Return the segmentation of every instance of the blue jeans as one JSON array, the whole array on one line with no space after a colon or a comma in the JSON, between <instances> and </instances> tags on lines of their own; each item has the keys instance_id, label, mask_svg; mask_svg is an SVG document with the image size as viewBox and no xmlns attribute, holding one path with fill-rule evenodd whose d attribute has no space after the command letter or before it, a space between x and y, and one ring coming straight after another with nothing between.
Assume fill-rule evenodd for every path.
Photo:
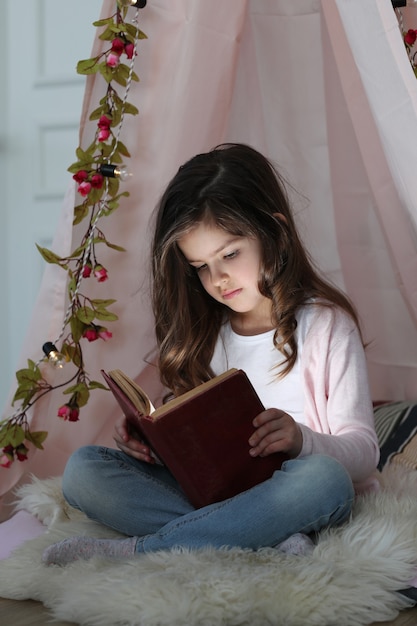
<instances>
[{"instance_id":1,"label":"blue jeans","mask_svg":"<svg viewBox=\"0 0 417 626\"><path fill-rule=\"evenodd\" d=\"M278 544L296 532L310 534L324 527L339 524L347 519L351 511L354 495L351 479L342 465L331 457L316 455L287 461L270 479L234 497L196 510L189 502L171 473L164 467L138 461L118 450L95 446L87 446L79 449L69 459L63 477L63 493L69 504L85 513L88 517L127 535L138 537L136 551L140 553L168 549L178 546L189 548L216 547L238 547L255 549Z\"/></svg>"}]
</instances>

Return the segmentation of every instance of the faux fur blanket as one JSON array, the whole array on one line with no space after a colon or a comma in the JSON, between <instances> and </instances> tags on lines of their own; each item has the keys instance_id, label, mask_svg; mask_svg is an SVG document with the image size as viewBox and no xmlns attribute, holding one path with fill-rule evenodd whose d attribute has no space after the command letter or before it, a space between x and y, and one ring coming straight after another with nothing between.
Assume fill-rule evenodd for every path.
<instances>
[{"instance_id":1,"label":"faux fur blanket","mask_svg":"<svg viewBox=\"0 0 417 626\"><path fill-rule=\"evenodd\" d=\"M59 479L35 480L19 490L17 508L29 511L50 528L47 533L23 544L9 558L0 562L0 596L13 599L36 599L50 608L52 617L88 626L269 626L359 626L395 618L400 610L411 605L411 601L397 591L407 587L417 573L417 473L390 467L383 472L384 489L377 494L360 497L355 506L352 519L342 527L321 534L316 548L310 556L290 556L273 549L264 549L256 552L239 549L159 552L124 561L95 558L88 562L79 561L65 567L45 566L41 561L41 553L46 546L67 536L83 534L100 537L117 536L114 532L89 520L66 505L62 498Z\"/></svg>"}]
</instances>

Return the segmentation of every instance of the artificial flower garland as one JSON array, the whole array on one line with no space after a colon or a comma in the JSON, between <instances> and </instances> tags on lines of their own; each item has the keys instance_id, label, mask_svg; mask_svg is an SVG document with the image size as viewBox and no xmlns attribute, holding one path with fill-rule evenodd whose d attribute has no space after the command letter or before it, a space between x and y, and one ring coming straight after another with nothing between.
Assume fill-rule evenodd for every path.
<instances>
[{"instance_id":1,"label":"artificial flower garland","mask_svg":"<svg viewBox=\"0 0 417 626\"><path fill-rule=\"evenodd\" d=\"M109 310L115 299L91 299L80 290L84 280L94 277L100 284L108 280L108 270L100 263L98 247L101 243L120 252L123 248L109 242L97 224L101 218L110 215L118 208L121 198L129 195L128 191L119 191L120 183L127 173L123 160L131 155L120 139L125 114L137 115L138 109L127 101L131 82L139 80L133 69L139 40L147 37L137 26L138 10L147 3L138 3L135 17L130 23L126 21L128 8L124 0L118 0L114 14L108 18L93 22L95 27L102 29L99 39L109 42L109 48L96 57L79 61L76 72L83 75L101 74L107 84L106 92L98 106L89 116L89 120L98 120L94 141L85 149L78 147L76 151L77 160L68 169L73 175L81 201L74 209L74 226L87 219L89 225L77 248L67 257L61 257L50 250L37 246L40 253L46 262L58 265L68 274L67 290L69 303L64 319L60 336L53 342L46 342L43 348L46 356L35 362L29 358L27 367L16 372L17 388L12 401L12 407L19 401L20 407L13 415L0 422L0 466L7 468L15 461L27 460L30 444L41 450L48 433L44 431L31 431L27 413L35 403L47 394L59 388L70 398L58 409L57 416L64 420L74 422L79 420L80 408L86 405L93 389L107 389L101 382L91 380L86 370L83 355L83 341L110 340L113 333L107 329L106 323L117 320L117 315ZM72 362L75 372L63 383L52 385L47 380L47 358L60 367L66 362ZM124 97L119 96L114 84L124 88ZM54 347L60 342L59 351Z\"/></svg>"},{"instance_id":2,"label":"artificial flower garland","mask_svg":"<svg viewBox=\"0 0 417 626\"><path fill-rule=\"evenodd\" d=\"M411 29L405 30L404 27L403 16L401 8L396 8L396 13L404 43L411 66L416 77L417 77L417 52L413 49L417 39L417 30Z\"/></svg>"},{"instance_id":3,"label":"artificial flower garland","mask_svg":"<svg viewBox=\"0 0 417 626\"><path fill-rule=\"evenodd\" d=\"M403 32L403 38L404 42L410 62L415 75L417 78L417 53L414 49L414 45L417 39L417 30L413 29L409 29Z\"/></svg>"}]
</instances>

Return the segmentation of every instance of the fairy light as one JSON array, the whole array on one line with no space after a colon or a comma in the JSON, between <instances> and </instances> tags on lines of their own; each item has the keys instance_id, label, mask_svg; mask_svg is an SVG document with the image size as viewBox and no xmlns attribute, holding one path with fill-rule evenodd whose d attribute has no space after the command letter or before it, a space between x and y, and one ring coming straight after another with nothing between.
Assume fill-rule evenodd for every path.
<instances>
[{"instance_id":1,"label":"fairy light","mask_svg":"<svg viewBox=\"0 0 417 626\"><path fill-rule=\"evenodd\" d=\"M395 9L400 9L398 8L406 7L417 8L417 0L392 0L392 4Z\"/></svg>"},{"instance_id":2,"label":"fairy light","mask_svg":"<svg viewBox=\"0 0 417 626\"><path fill-rule=\"evenodd\" d=\"M64 355L59 352L56 347L52 342L47 342L41 347L48 360L48 362L58 369L62 369L66 363L66 359Z\"/></svg>"},{"instance_id":3,"label":"fairy light","mask_svg":"<svg viewBox=\"0 0 417 626\"><path fill-rule=\"evenodd\" d=\"M146 0L118 0L119 5L123 7L127 7L134 6L138 8L144 8L146 5Z\"/></svg>"},{"instance_id":4,"label":"fairy light","mask_svg":"<svg viewBox=\"0 0 417 626\"><path fill-rule=\"evenodd\" d=\"M124 182L128 180L132 175L129 171L125 164L121 166L112 164L102 164L99 168L99 172L106 177L119 178Z\"/></svg>"}]
</instances>

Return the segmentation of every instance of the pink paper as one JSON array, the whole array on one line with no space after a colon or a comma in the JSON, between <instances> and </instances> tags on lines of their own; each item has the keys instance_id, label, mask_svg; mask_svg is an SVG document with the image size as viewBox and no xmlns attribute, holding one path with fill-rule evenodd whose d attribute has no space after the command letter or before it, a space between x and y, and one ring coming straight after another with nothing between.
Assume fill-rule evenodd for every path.
<instances>
[{"instance_id":1,"label":"pink paper","mask_svg":"<svg viewBox=\"0 0 417 626\"><path fill-rule=\"evenodd\" d=\"M19 511L10 519L0 524L0 559L4 559L9 557L14 549L21 545L28 540L37 537L44 533L47 529L39 520L29 513L25 511Z\"/></svg>"}]
</instances>

